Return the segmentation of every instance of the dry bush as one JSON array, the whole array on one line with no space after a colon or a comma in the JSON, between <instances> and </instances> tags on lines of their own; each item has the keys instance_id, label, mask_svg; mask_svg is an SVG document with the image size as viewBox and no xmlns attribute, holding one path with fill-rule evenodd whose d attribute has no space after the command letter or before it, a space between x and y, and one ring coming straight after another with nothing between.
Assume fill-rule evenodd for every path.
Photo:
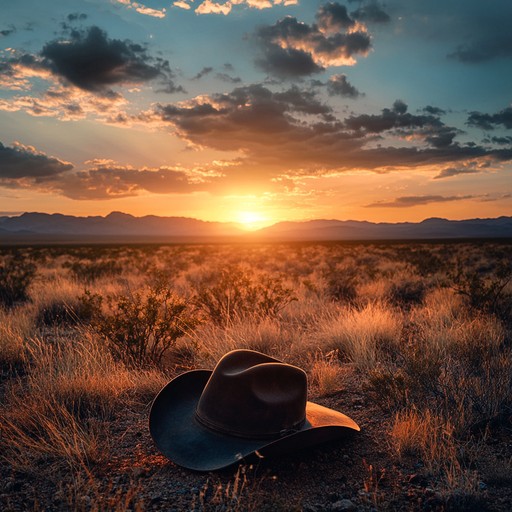
<instances>
[{"instance_id":1,"label":"dry bush","mask_svg":"<svg viewBox=\"0 0 512 512\"><path fill-rule=\"evenodd\" d=\"M402 320L399 314L385 304L377 303L369 303L365 306L360 308L341 308L335 316L331 315L321 319L317 328L317 334L325 349L338 350L341 359L354 363L358 369L367 370L376 366L380 354L395 351L400 344L400 338L402 330Z\"/></svg>"},{"instance_id":2,"label":"dry bush","mask_svg":"<svg viewBox=\"0 0 512 512\"><path fill-rule=\"evenodd\" d=\"M14 253L6 256L0 262L0 307L11 308L16 305L30 300L28 290L36 274L36 265L22 254L18 253Z\"/></svg>"},{"instance_id":3,"label":"dry bush","mask_svg":"<svg viewBox=\"0 0 512 512\"><path fill-rule=\"evenodd\" d=\"M405 343L394 361L382 361L380 366L369 373L370 390L385 403L393 408L399 408L408 405L423 409L427 403L434 412L452 423L458 435L465 435L476 427L497 419L512 409L512 350L507 345L503 327L495 318L487 316L469 318L463 315L454 316L441 307L438 317L430 307L425 307L411 317L414 321L411 331L409 342Z\"/></svg>"},{"instance_id":4,"label":"dry bush","mask_svg":"<svg viewBox=\"0 0 512 512\"><path fill-rule=\"evenodd\" d=\"M191 283L196 291L194 298L195 304L205 312L210 321L218 325L227 325L234 320L256 315L263 316L275 316L291 302L296 299L291 290L285 284L283 278L263 273L256 275L239 265L224 265L219 269L211 270L195 276Z\"/></svg>"},{"instance_id":5,"label":"dry bush","mask_svg":"<svg viewBox=\"0 0 512 512\"><path fill-rule=\"evenodd\" d=\"M158 365L169 350L175 346L178 339L192 330L197 324L197 319L186 301L176 296L169 287L158 284L139 292L120 293L105 296L106 307L103 307L103 299L101 295L87 292L79 298L83 309L90 311L92 329L106 341L113 354L119 359L131 364L142 365L150 363Z\"/></svg>"}]
</instances>

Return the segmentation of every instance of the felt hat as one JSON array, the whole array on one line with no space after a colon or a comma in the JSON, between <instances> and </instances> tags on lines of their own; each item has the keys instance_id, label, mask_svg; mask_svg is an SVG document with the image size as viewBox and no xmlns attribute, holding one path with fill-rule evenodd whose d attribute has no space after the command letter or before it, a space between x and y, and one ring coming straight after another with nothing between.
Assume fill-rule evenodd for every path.
<instances>
[{"instance_id":1,"label":"felt hat","mask_svg":"<svg viewBox=\"0 0 512 512\"><path fill-rule=\"evenodd\" d=\"M361 428L350 418L335 410L307 401L307 377L303 370L253 350L234 350L223 356L213 370L195 370L184 373L170 381L159 393L152 404L149 421L151 435L159 450L174 463L193 470L208 471L224 468L256 453L265 456L291 452L323 442L335 440Z\"/></svg>"}]
</instances>

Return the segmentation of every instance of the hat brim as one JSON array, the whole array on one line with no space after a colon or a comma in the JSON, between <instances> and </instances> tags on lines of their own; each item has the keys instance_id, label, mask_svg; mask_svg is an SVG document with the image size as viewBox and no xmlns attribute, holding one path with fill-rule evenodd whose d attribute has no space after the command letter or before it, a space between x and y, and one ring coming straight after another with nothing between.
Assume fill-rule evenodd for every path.
<instances>
[{"instance_id":1,"label":"hat brim","mask_svg":"<svg viewBox=\"0 0 512 512\"><path fill-rule=\"evenodd\" d=\"M199 471L212 471L227 467L257 452L264 456L286 453L320 443L341 438L351 431L360 431L359 426L349 417L341 413L311 402L306 403L306 421L299 431L277 439L249 439L226 435L209 429L196 420L195 411L202 392L212 372L207 370L195 370L184 373L171 381L159 392L152 405L149 418L150 433L157 447L164 455L175 463L186 468Z\"/></svg>"}]
</instances>

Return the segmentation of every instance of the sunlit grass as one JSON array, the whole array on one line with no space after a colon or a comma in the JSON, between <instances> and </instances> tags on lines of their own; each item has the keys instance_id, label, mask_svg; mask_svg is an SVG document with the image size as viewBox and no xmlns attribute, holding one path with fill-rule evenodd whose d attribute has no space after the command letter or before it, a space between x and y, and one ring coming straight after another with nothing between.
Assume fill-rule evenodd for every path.
<instances>
[{"instance_id":1,"label":"sunlit grass","mask_svg":"<svg viewBox=\"0 0 512 512\"><path fill-rule=\"evenodd\" d=\"M108 508L106 504L115 504L116 510L144 509L132 487L121 493L96 479L95 468L103 468L118 447L108 427L116 422L120 411L131 409L142 419L154 395L180 370L213 367L226 352L244 347L302 367L308 373L310 397L330 401L347 392L347 382L364 392L370 410L383 410L382 439L391 464L420 463L422 472L438 484L438 489L453 495L477 493L478 449L493 425L503 424L512 409L512 323L506 315L511 286L499 287L508 252L498 246L444 245L243 244L234 246L90 247L49 248L29 253L37 268L25 299L0 310L0 348L1 392L0 456L10 469L35 474L43 467L49 480L70 470L75 481L66 481L70 508ZM163 284L170 293L186 301L195 320L158 360L141 359L134 365L121 356L133 333L145 328L135 306L143 303L148 291ZM202 509L259 510L253 494L257 490L241 472L226 484L211 480L196 496L196 505ZM87 290L101 297L132 297L134 315L123 315L123 337L113 321L109 334L115 342L115 350L81 306L79 298ZM380 473L371 463L367 486L376 497ZM115 303L102 303L103 313L116 317ZM88 481L91 486L89 506L80 500ZM456 275L457 261L464 262L464 274ZM147 329L149 347L156 339ZM479 308L477 299L483 296L486 302Z\"/></svg>"}]
</instances>

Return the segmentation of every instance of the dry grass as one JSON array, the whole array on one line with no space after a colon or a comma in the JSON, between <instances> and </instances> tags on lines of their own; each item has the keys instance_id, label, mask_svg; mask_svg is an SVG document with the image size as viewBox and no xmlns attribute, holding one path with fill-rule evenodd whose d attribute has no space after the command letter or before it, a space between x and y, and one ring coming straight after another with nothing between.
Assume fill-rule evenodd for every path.
<instances>
[{"instance_id":1,"label":"dry grass","mask_svg":"<svg viewBox=\"0 0 512 512\"><path fill-rule=\"evenodd\" d=\"M331 394L342 389L341 379L342 377L342 373L340 364L338 360L338 354L336 351L332 351L324 355L318 354L315 355L314 360L311 364L310 377L311 377L310 382L318 391L318 395L326 395Z\"/></svg>"},{"instance_id":2,"label":"dry grass","mask_svg":"<svg viewBox=\"0 0 512 512\"><path fill-rule=\"evenodd\" d=\"M399 346L402 327L402 320L399 314L385 304L371 302L360 308L342 308L334 315L330 315L320 320L318 327L318 338L322 346L329 350L338 350L341 358L354 364L359 370L367 370L375 367L380 353L392 350Z\"/></svg>"},{"instance_id":3,"label":"dry grass","mask_svg":"<svg viewBox=\"0 0 512 512\"><path fill-rule=\"evenodd\" d=\"M76 469L105 460L109 452L110 442L101 423L112 418L120 406L140 397L146 401L158 391L166 381L164 375L153 370L131 371L113 360L109 352L90 335L83 333L71 343L67 340L57 340L52 343L44 340L33 340L30 348L26 350L24 362L28 369L28 375L12 382L7 391L2 411L5 420L1 426L0 444L4 458L14 467L27 471L34 470L43 461L56 466L67 465Z\"/></svg>"},{"instance_id":4,"label":"dry grass","mask_svg":"<svg viewBox=\"0 0 512 512\"><path fill-rule=\"evenodd\" d=\"M37 265L37 273L29 288L29 301L0 312L0 363L1 389L0 457L11 468L36 473L44 466L49 479L54 469L71 468L75 479L66 490L70 508L81 510L137 510L144 507L130 488L124 493L94 480L93 468L102 464L115 447L107 426L121 408L145 406L171 376L173 368L213 367L223 354L237 348L251 348L304 368L310 377L310 393L327 396L344 388L344 374L354 368L358 379L368 387L371 406L382 405L391 423L389 457L394 464L412 457L421 460L427 473L434 475L448 493L475 494L476 475L467 465L468 448L483 440L489 424L500 424L512 409L512 322L503 313L510 285L496 299L501 308L479 308L474 305L486 290L499 291L501 269L510 264L509 247L490 244L430 245L273 244L237 246L82 247L27 249L27 253ZM103 340L89 329L87 315L80 316L78 298L86 289L101 296L136 296L149 287L163 283L182 299L195 304L200 324L188 330L163 357L160 368L145 363L130 368L113 356ZM230 482L210 481L197 497L196 505L204 510L258 510L258 503L252 498L257 479L238 472ZM368 491L377 505L382 496L380 473L369 464ZM452 270L461 263L472 282L462 290ZM87 486L94 491L86 504L81 502L82 489ZM127 328L138 327L135 314ZM76 322L65 312L69 310L79 317ZM470 451L475 462L479 454Z\"/></svg>"}]
</instances>

